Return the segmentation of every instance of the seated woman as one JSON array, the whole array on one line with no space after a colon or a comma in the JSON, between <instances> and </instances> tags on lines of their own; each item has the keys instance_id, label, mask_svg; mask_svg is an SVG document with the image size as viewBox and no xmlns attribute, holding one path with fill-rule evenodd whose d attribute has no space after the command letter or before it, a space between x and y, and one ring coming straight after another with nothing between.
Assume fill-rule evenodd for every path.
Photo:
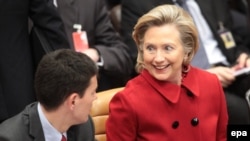
<instances>
[{"instance_id":1,"label":"seated woman","mask_svg":"<svg viewBox=\"0 0 250 141\"><path fill-rule=\"evenodd\" d=\"M140 74L128 82L123 91L117 93L112 99L110 103L110 114L106 124L107 140L112 141L178 141L182 140L189 141L226 141L226 133L228 118L225 98L223 89L216 75L212 74L208 72L194 67L190 65L191 60L198 49L198 35L196 27L190 15L180 8L174 5L163 5L155 8L140 18L134 28L133 37L138 47L137 70Z\"/></svg>"}]
</instances>

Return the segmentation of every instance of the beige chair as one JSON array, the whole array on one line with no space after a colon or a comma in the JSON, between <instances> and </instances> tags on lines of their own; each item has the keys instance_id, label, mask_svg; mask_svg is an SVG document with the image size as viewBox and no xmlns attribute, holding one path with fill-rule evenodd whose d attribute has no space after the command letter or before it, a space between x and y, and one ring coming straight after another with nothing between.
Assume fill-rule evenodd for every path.
<instances>
[{"instance_id":1,"label":"beige chair","mask_svg":"<svg viewBox=\"0 0 250 141\"><path fill-rule=\"evenodd\" d=\"M124 88L122 87L120 88L116 88L100 92L97 93L97 100L94 101L93 104L90 115L92 116L95 128L95 137L97 141L106 141L106 131L105 127L106 121L108 117L109 113L109 103L111 99L117 92L122 90Z\"/></svg>"}]
</instances>

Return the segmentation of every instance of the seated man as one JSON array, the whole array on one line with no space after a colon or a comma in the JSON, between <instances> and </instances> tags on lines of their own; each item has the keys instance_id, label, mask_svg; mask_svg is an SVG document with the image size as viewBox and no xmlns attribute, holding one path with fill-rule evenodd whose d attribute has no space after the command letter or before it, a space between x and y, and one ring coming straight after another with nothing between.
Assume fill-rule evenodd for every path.
<instances>
[{"instance_id":1,"label":"seated man","mask_svg":"<svg viewBox=\"0 0 250 141\"><path fill-rule=\"evenodd\" d=\"M19 114L3 122L0 126L0 141L32 141L35 139L45 141L61 141L62 138L77 141L94 141L94 135L93 124L90 119L89 114L93 101L97 98L96 94L97 84L97 73L98 71L95 63L87 56L69 49L61 49L45 55L38 66L35 77L35 88L38 101L29 105Z\"/></svg>"}]
</instances>

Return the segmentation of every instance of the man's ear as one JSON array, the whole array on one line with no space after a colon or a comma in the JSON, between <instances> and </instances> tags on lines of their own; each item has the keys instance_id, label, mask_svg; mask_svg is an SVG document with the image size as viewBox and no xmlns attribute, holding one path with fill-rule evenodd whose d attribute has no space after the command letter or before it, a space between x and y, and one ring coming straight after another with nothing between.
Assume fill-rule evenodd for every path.
<instances>
[{"instance_id":1,"label":"man's ear","mask_svg":"<svg viewBox=\"0 0 250 141\"><path fill-rule=\"evenodd\" d=\"M68 106L68 108L69 106L71 110L73 110L75 106L77 98L79 97L77 93L73 93L65 100L68 102L66 102Z\"/></svg>"}]
</instances>

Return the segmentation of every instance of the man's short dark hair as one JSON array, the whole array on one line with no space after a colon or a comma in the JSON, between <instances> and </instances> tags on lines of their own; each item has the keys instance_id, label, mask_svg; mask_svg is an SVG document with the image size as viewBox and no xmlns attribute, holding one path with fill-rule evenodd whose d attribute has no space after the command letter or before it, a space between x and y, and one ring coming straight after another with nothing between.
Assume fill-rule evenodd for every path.
<instances>
[{"instance_id":1,"label":"man's short dark hair","mask_svg":"<svg viewBox=\"0 0 250 141\"><path fill-rule=\"evenodd\" d=\"M35 76L35 88L37 99L47 110L51 110L56 108L72 93L78 93L82 97L85 91L90 83L90 79L98 73L98 69L95 63L86 55L82 53L76 52L70 49L61 49L47 54L43 57L38 66Z\"/></svg>"}]
</instances>

